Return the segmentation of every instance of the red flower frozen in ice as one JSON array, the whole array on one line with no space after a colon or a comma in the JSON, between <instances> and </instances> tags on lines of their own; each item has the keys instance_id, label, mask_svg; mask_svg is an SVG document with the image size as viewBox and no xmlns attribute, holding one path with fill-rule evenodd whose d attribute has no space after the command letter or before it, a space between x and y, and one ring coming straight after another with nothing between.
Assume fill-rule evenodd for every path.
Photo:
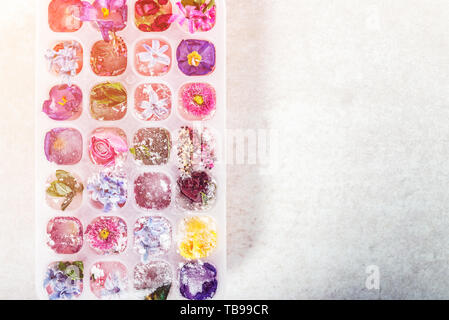
<instances>
[{"instance_id":1,"label":"red flower frozen in ice","mask_svg":"<svg viewBox=\"0 0 449 320\"><path fill-rule=\"evenodd\" d=\"M136 2L135 7L136 13L140 16L147 16L156 14L159 10L160 8L156 1L152 0L140 0Z\"/></svg>"},{"instance_id":2,"label":"red flower frozen in ice","mask_svg":"<svg viewBox=\"0 0 449 320\"><path fill-rule=\"evenodd\" d=\"M167 30L170 26L171 23L169 21L172 16L172 7L171 3L167 0L138 0L135 5L135 21L137 28L145 32L159 32Z\"/></svg>"},{"instance_id":3,"label":"red flower frozen in ice","mask_svg":"<svg viewBox=\"0 0 449 320\"><path fill-rule=\"evenodd\" d=\"M210 176L205 172L193 172L191 176L184 178L180 177L177 182L178 185L182 194L193 202L201 203L203 199L203 195L208 193L209 186L212 182Z\"/></svg>"},{"instance_id":4,"label":"red flower frozen in ice","mask_svg":"<svg viewBox=\"0 0 449 320\"><path fill-rule=\"evenodd\" d=\"M171 23L169 21L172 15L170 14L162 14L164 15L159 15L154 21L150 28L151 28L152 31L156 31L156 32L160 31L164 31L168 29Z\"/></svg>"}]
</instances>

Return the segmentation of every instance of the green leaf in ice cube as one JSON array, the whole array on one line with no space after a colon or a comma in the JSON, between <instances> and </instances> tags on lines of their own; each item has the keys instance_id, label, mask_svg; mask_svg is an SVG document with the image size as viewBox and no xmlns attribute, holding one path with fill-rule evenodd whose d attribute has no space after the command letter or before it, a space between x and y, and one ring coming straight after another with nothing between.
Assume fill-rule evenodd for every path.
<instances>
[{"instance_id":1,"label":"green leaf in ice cube","mask_svg":"<svg viewBox=\"0 0 449 320\"><path fill-rule=\"evenodd\" d=\"M72 193L72 189L67 185L64 183L57 181L52 182L52 186L53 184L57 194L58 194L62 197L66 197L68 194Z\"/></svg>"}]
</instances>

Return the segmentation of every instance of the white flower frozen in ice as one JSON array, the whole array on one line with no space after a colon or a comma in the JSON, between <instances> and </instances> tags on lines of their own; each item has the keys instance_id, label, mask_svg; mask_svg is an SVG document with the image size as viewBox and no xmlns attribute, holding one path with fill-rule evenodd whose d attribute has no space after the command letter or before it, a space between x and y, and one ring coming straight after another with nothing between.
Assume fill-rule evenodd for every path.
<instances>
[{"instance_id":1,"label":"white flower frozen in ice","mask_svg":"<svg viewBox=\"0 0 449 320\"><path fill-rule=\"evenodd\" d=\"M46 56L45 54L46 59L50 61L50 69L56 66L59 73L68 78L75 76L77 74L77 70L79 66L77 56L77 48L76 44L64 43L64 48L57 50L47 50Z\"/></svg>"},{"instance_id":2,"label":"white flower frozen in ice","mask_svg":"<svg viewBox=\"0 0 449 320\"><path fill-rule=\"evenodd\" d=\"M126 288L126 284L122 279L119 272L114 272L116 273L110 274L108 276L104 284L104 290L102 290L102 296L105 297L115 298L119 298L123 295Z\"/></svg>"},{"instance_id":3,"label":"white flower frozen in ice","mask_svg":"<svg viewBox=\"0 0 449 320\"><path fill-rule=\"evenodd\" d=\"M149 99L142 102L141 107L144 110L141 115L146 120L150 118L152 114L155 114L157 117L162 118L168 113L168 107L167 109L168 100L167 98L163 99L159 99L157 94L150 85L145 87L143 92L149 95Z\"/></svg>"},{"instance_id":4,"label":"white flower frozen in ice","mask_svg":"<svg viewBox=\"0 0 449 320\"><path fill-rule=\"evenodd\" d=\"M171 60L169 56L165 55L165 53L170 47L167 45L160 46L160 40L152 40L152 45L143 44L143 46L146 50L146 52L142 52L138 54L139 59L143 62L148 62L148 67L150 68L154 67L158 63L165 65L170 65Z\"/></svg>"},{"instance_id":5,"label":"white flower frozen in ice","mask_svg":"<svg viewBox=\"0 0 449 320\"><path fill-rule=\"evenodd\" d=\"M91 270L91 272L92 274L95 279L99 279L105 275L103 270L100 268L99 268L95 265L94 265Z\"/></svg>"}]
</instances>

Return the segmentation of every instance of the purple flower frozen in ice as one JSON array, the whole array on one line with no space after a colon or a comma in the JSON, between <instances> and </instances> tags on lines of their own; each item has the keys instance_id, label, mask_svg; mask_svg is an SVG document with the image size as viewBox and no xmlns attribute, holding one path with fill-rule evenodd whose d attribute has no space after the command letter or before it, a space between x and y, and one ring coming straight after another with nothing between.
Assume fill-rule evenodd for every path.
<instances>
[{"instance_id":1,"label":"purple flower frozen in ice","mask_svg":"<svg viewBox=\"0 0 449 320\"><path fill-rule=\"evenodd\" d=\"M126 27L127 15L127 9L126 0L95 0L92 4L86 1L82 1L80 20L85 21L92 21L97 23L105 41L110 41L109 31L114 32L122 30Z\"/></svg>"},{"instance_id":2,"label":"purple flower frozen in ice","mask_svg":"<svg viewBox=\"0 0 449 320\"><path fill-rule=\"evenodd\" d=\"M180 271L180 293L186 298L192 300L204 300L212 298L216 293L218 282L216 278L217 274L216 268L212 265L208 263L204 263L197 261L199 262L191 262L184 265Z\"/></svg>"},{"instance_id":3,"label":"purple flower frozen in ice","mask_svg":"<svg viewBox=\"0 0 449 320\"><path fill-rule=\"evenodd\" d=\"M89 178L87 186L87 190L90 192L90 196L94 206L99 208L106 212L116 210L124 206L127 200L127 183L126 174L118 169L116 170L113 168L104 170L96 174Z\"/></svg>"},{"instance_id":4,"label":"purple flower frozen in ice","mask_svg":"<svg viewBox=\"0 0 449 320\"><path fill-rule=\"evenodd\" d=\"M170 223L166 218L152 216L150 217L142 217L137 220L134 231L135 239L134 246L136 250L141 256L142 262L147 263L150 255L154 256L164 254L170 249L171 243L172 231Z\"/></svg>"},{"instance_id":5,"label":"purple flower frozen in ice","mask_svg":"<svg viewBox=\"0 0 449 320\"><path fill-rule=\"evenodd\" d=\"M47 292L49 300L66 300L76 298L81 295L83 288L83 262L79 261L71 262L65 262L61 261L59 262L55 262L50 265L47 270L43 285L45 290Z\"/></svg>"},{"instance_id":6,"label":"purple flower frozen in ice","mask_svg":"<svg viewBox=\"0 0 449 320\"><path fill-rule=\"evenodd\" d=\"M181 42L177 49L177 58L179 69L185 74L189 76L195 76L206 75L214 71L215 67L216 54L215 47L211 42L203 40L198 40L190 39L181 41Z\"/></svg>"}]
</instances>

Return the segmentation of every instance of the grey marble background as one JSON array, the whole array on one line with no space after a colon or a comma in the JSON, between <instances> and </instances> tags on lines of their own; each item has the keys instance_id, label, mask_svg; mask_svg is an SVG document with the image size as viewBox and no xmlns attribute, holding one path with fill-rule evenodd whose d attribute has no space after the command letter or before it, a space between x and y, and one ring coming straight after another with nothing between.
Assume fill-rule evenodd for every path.
<instances>
[{"instance_id":1,"label":"grey marble background","mask_svg":"<svg viewBox=\"0 0 449 320\"><path fill-rule=\"evenodd\" d=\"M448 189L449 173L449 2L441 0L270 0L228 0L228 125L230 129L277 129L278 168L269 172L262 164L228 165L228 297L238 299L412 299L449 299L449 193ZM2 204L0 211L0 298L34 298L34 218L33 213L34 167L34 95L34 0L4 2L0 11L0 93L3 111L0 121L0 192ZM369 290L366 286L367 266L377 266L380 277L380 289Z\"/></svg>"}]
</instances>

